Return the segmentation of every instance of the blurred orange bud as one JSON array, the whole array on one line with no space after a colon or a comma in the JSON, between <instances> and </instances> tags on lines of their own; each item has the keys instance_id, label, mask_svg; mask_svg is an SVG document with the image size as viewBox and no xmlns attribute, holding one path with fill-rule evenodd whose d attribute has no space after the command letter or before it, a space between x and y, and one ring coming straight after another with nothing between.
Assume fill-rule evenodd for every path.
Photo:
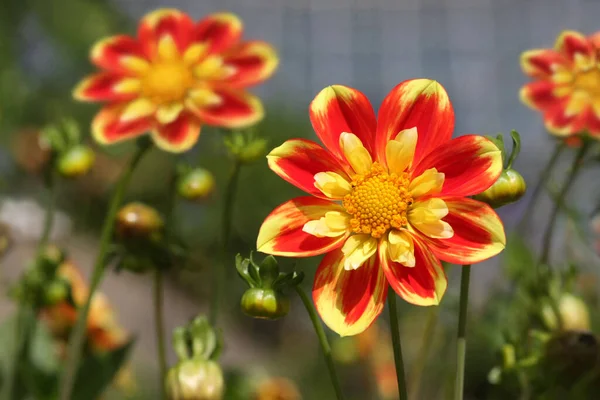
<instances>
[{"instance_id":1,"label":"blurred orange bud","mask_svg":"<svg viewBox=\"0 0 600 400\"><path fill-rule=\"evenodd\" d=\"M295 383L287 378L278 377L276 378L270 378L260 383L256 390L254 400L301 400L302 397Z\"/></svg>"},{"instance_id":2,"label":"blurred orange bud","mask_svg":"<svg viewBox=\"0 0 600 400\"><path fill-rule=\"evenodd\" d=\"M140 202L133 202L122 207L118 213L116 219L116 225L115 229L117 236L123 239L150 239L161 232L164 226L164 222L161 216L155 209Z\"/></svg>"}]
</instances>

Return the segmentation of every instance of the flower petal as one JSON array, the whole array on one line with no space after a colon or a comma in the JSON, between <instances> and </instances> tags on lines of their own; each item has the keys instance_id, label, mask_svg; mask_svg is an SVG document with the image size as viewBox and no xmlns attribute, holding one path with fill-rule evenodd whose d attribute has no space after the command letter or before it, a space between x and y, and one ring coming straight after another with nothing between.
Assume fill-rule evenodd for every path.
<instances>
[{"instance_id":1,"label":"flower petal","mask_svg":"<svg viewBox=\"0 0 600 400\"><path fill-rule=\"evenodd\" d=\"M117 104L104 107L95 117L92 123L92 134L95 140L101 144L110 144L125 140L131 139L139 136L149 131L153 126L153 119L147 115L142 114L136 118L131 113L127 119L122 118L123 113L127 108L128 104Z\"/></svg>"},{"instance_id":2,"label":"flower petal","mask_svg":"<svg viewBox=\"0 0 600 400\"><path fill-rule=\"evenodd\" d=\"M418 133L416 128L412 128L410 129L406 129L397 134L395 139L388 142L386 146L386 159L389 170L398 174L404 172L407 168L411 166L414 156L416 145L418 138Z\"/></svg>"},{"instance_id":3,"label":"flower petal","mask_svg":"<svg viewBox=\"0 0 600 400\"><path fill-rule=\"evenodd\" d=\"M316 187L315 175L322 173L331 172L335 173L346 181L350 180L337 160L326 150L316 143L305 139L293 139L287 141L280 146L272 150L267 157L269 166L275 173L288 182L314 196L326 199L329 197Z\"/></svg>"},{"instance_id":4,"label":"flower petal","mask_svg":"<svg viewBox=\"0 0 600 400\"><path fill-rule=\"evenodd\" d=\"M434 148L451 139L454 128L454 110L445 90L438 82L427 79L415 79L405 81L396 86L385 98L379 110L376 139L376 149L378 161L386 162L386 147L389 141L396 137L404 129L417 128L418 136L413 163L415 165Z\"/></svg>"},{"instance_id":5,"label":"flower petal","mask_svg":"<svg viewBox=\"0 0 600 400\"><path fill-rule=\"evenodd\" d=\"M522 87L519 94L520 99L523 103L531 108L541 110L545 110L557 104L561 99L556 96L555 91L559 85L549 81L536 81L527 84Z\"/></svg>"},{"instance_id":6,"label":"flower petal","mask_svg":"<svg viewBox=\"0 0 600 400\"><path fill-rule=\"evenodd\" d=\"M270 44L260 41L251 41L243 43L228 51L224 58L224 63L235 72L229 76L224 80L233 87L245 87L262 82L270 77L276 69L279 63L279 59L275 50Z\"/></svg>"},{"instance_id":7,"label":"flower petal","mask_svg":"<svg viewBox=\"0 0 600 400\"><path fill-rule=\"evenodd\" d=\"M415 176L411 181L408 189L412 197L416 199L425 196L438 193L442 190L445 177L443 173L439 173L436 168L431 168Z\"/></svg>"},{"instance_id":8,"label":"flower petal","mask_svg":"<svg viewBox=\"0 0 600 400\"><path fill-rule=\"evenodd\" d=\"M156 145L163 150L176 153L187 151L197 142L201 129L201 123L196 117L183 111L174 121L167 124L159 124L152 132L153 139Z\"/></svg>"},{"instance_id":9,"label":"flower petal","mask_svg":"<svg viewBox=\"0 0 600 400\"><path fill-rule=\"evenodd\" d=\"M357 136L373 156L373 141L377 122L371 104L364 94L355 89L340 85L333 85L325 88L314 98L310 105L309 110L310 119L314 130L326 148L339 158L344 159L340 145L340 135L344 132L351 133Z\"/></svg>"},{"instance_id":10,"label":"flower petal","mask_svg":"<svg viewBox=\"0 0 600 400\"><path fill-rule=\"evenodd\" d=\"M342 252L345 258L344 263L344 269L349 270L355 270L362 266L362 265L376 253L377 249L377 240L368 234L356 234L349 237L344 244L342 248Z\"/></svg>"},{"instance_id":11,"label":"flower petal","mask_svg":"<svg viewBox=\"0 0 600 400\"><path fill-rule=\"evenodd\" d=\"M414 252L414 240L412 239L412 235L405 230L393 230L389 232L388 239L388 250L390 259L393 261L410 268L414 267L416 263Z\"/></svg>"},{"instance_id":12,"label":"flower petal","mask_svg":"<svg viewBox=\"0 0 600 400\"><path fill-rule=\"evenodd\" d=\"M387 293L387 285L384 274L376 256L372 257L359 269L350 271L344 270L344 256L340 249L328 253L323 259L317 269L313 289L313 299L317 310L326 325L335 332L342 336L356 335L366 330L375 320L383 310Z\"/></svg>"},{"instance_id":13,"label":"flower petal","mask_svg":"<svg viewBox=\"0 0 600 400\"><path fill-rule=\"evenodd\" d=\"M115 35L101 40L94 45L91 51L90 56L92 62L99 67L115 73L124 74L136 74L145 72L149 67L149 62L145 59L142 48L137 40L127 35Z\"/></svg>"},{"instance_id":14,"label":"flower petal","mask_svg":"<svg viewBox=\"0 0 600 400\"><path fill-rule=\"evenodd\" d=\"M223 12L221 13L215 13L208 16L199 22L196 26L194 32L194 41L205 43L208 45L208 51L211 53L220 53L230 48L239 42L243 29L242 22L237 15L230 13Z\"/></svg>"},{"instance_id":15,"label":"flower petal","mask_svg":"<svg viewBox=\"0 0 600 400\"><path fill-rule=\"evenodd\" d=\"M436 168L439 173L444 174L444 182L439 196L469 196L478 194L489 188L499 177L503 169L503 165L501 152L493 142L483 136L475 135L466 135L453 139L448 143L441 145L424 158L414 170L414 174L418 175L432 168Z\"/></svg>"},{"instance_id":16,"label":"flower petal","mask_svg":"<svg viewBox=\"0 0 600 400\"><path fill-rule=\"evenodd\" d=\"M141 87L141 82L137 79L124 76L108 72L100 72L87 77L77 85L73 92L73 96L76 100L89 102L104 101L119 102L131 100L137 97Z\"/></svg>"},{"instance_id":17,"label":"flower petal","mask_svg":"<svg viewBox=\"0 0 600 400\"><path fill-rule=\"evenodd\" d=\"M339 211L327 211L324 216L317 220L308 221L302 228L303 231L317 237L338 237L346 234L350 223L350 216L346 213Z\"/></svg>"},{"instance_id":18,"label":"flower petal","mask_svg":"<svg viewBox=\"0 0 600 400\"><path fill-rule=\"evenodd\" d=\"M595 49L591 42L581 33L573 31L563 31L558 37L554 45L555 50L563 55L568 60L583 68L590 67L595 63L596 57Z\"/></svg>"},{"instance_id":19,"label":"flower petal","mask_svg":"<svg viewBox=\"0 0 600 400\"><path fill-rule=\"evenodd\" d=\"M282 204L274 210L264 221L260 229L257 240L257 247L258 251L268 254L292 257L308 257L326 253L343 245L348 234L336 237L318 237L304 231L303 228L306 223L324 217L327 212L334 211L345 213L343 207L330 201L311 197L298 197Z\"/></svg>"},{"instance_id":20,"label":"flower petal","mask_svg":"<svg viewBox=\"0 0 600 400\"><path fill-rule=\"evenodd\" d=\"M584 107L577 113L567 113L567 108L571 100L572 95L562 99L544 112L544 124L547 130L555 135L562 136L578 134L582 132L586 127L591 110L591 106Z\"/></svg>"},{"instance_id":21,"label":"flower petal","mask_svg":"<svg viewBox=\"0 0 600 400\"><path fill-rule=\"evenodd\" d=\"M329 172L320 172L314 175L314 186L322 192L327 198L336 199L342 199L352 191L352 187L348 180L336 173L328 171Z\"/></svg>"},{"instance_id":22,"label":"flower petal","mask_svg":"<svg viewBox=\"0 0 600 400\"><path fill-rule=\"evenodd\" d=\"M179 55L183 55L191 42L194 24L191 18L186 14L176 9L168 8L163 8L151 12L145 15L140 22L138 29L138 37L144 53L148 59L153 60L160 59L165 60L172 59Z\"/></svg>"},{"instance_id":23,"label":"flower petal","mask_svg":"<svg viewBox=\"0 0 600 400\"><path fill-rule=\"evenodd\" d=\"M471 264L483 261L500 253L505 248L506 240L503 223L493 209L486 204L472 199L461 197L443 197L450 213L443 219L454 229L454 235L447 239L434 239L422 237L436 256L445 261L457 264Z\"/></svg>"},{"instance_id":24,"label":"flower petal","mask_svg":"<svg viewBox=\"0 0 600 400\"><path fill-rule=\"evenodd\" d=\"M358 137L352 133L342 132L339 138L340 142L340 147L345 158L348 163L357 174L366 174L371 170L372 164L372 158L369 152Z\"/></svg>"},{"instance_id":25,"label":"flower petal","mask_svg":"<svg viewBox=\"0 0 600 400\"><path fill-rule=\"evenodd\" d=\"M565 67L570 63L563 54L551 49L532 49L534 50L529 50L522 53L520 59L521 67L524 73L529 76L535 78L546 78L551 76L558 67Z\"/></svg>"},{"instance_id":26,"label":"flower petal","mask_svg":"<svg viewBox=\"0 0 600 400\"><path fill-rule=\"evenodd\" d=\"M447 288L447 279L440 262L421 240L413 236L415 263L414 267L407 267L390 259L388 251L388 242L384 240L381 241L379 247L379 255L381 266L387 278L388 282L397 294L406 301L412 304L423 306L437 305L441 300Z\"/></svg>"},{"instance_id":27,"label":"flower petal","mask_svg":"<svg viewBox=\"0 0 600 400\"><path fill-rule=\"evenodd\" d=\"M204 122L209 125L218 126L232 129L250 126L260 121L264 116L264 111L263 106L259 98L249 93L242 91L236 91L223 88L213 89L213 94L219 98L219 103L209 102L207 105L196 101L186 103L187 108Z\"/></svg>"}]
</instances>

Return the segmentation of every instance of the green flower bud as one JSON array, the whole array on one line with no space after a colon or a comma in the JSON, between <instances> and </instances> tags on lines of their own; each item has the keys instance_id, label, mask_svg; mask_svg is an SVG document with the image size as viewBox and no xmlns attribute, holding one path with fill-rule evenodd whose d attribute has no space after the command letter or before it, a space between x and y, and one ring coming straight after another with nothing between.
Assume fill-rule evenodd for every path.
<instances>
[{"instance_id":1,"label":"green flower bud","mask_svg":"<svg viewBox=\"0 0 600 400\"><path fill-rule=\"evenodd\" d=\"M563 330L584 331L589 331L591 327L590 317L588 308L584 301L578 297L568 293L564 293L560 298L558 305L558 310L560 314ZM554 311L551 306L547 304L542 308L542 316L545 323L549 330L554 330L558 328L557 319Z\"/></svg>"},{"instance_id":2,"label":"green flower bud","mask_svg":"<svg viewBox=\"0 0 600 400\"><path fill-rule=\"evenodd\" d=\"M243 294L241 301L241 306L244 313L250 317L273 320L278 319L284 316L289 312L290 306L290 299L282 293L273 289L255 288L250 288Z\"/></svg>"},{"instance_id":3,"label":"green flower bud","mask_svg":"<svg viewBox=\"0 0 600 400\"><path fill-rule=\"evenodd\" d=\"M475 199L486 203L495 208L500 207L515 202L521 198L526 191L526 184L524 178L516 171L512 169L505 169L495 183L485 191L473 197L476 198Z\"/></svg>"},{"instance_id":4,"label":"green flower bud","mask_svg":"<svg viewBox=\"0 0 600 400\"><path fill-rule=\"evenodd\" d=\"M49 284L46 288L44 292L44 302L48 305L53 305L65 300L69 294L69 284L65 281L61 279L57 279Z\"/></svg>"},{"instance_id":5,"label":"green flower bud","mask_svg":"<svg viewBox=\"0 0 600 400\"><path fill-rule=\"evenodd\" d=\"M198 359L185 360L169 370L167 374L166 381L167 396L169 400L218 400L222 399L224 388L224 380L223 373L219 365L213 361L202 360Z\"/></svg>"},{"instance_id":6,"label":"green flower bud","mask_svg":"<svg viewBox=\"0 0 600 400\"><path fill-rule=\"evenodd\" d=\"M161 233L164 226L164 221L158 212L153 208L138 202L134 202L128 204L121 208L116 217L116 233L119 238L124 239L152 239Z\"/></svg>"},{"instance_id":7,"label":"green flower bud","mask_svg":"<svg viewBox=\"0 0 600 400\"><path fill-rule=\"evenodd\" d=\"M126 254L120 261L118 265L118 270L126 270L130 272L138 274L142 274L154 268L153 260L137 255L130 254Z\"/></svg>"},{"instance_id":8,"label":"green flower bud","mask_svg":"<svg viewBox=\"0 0 600 400\"><path fill-rule=\"evenodd\" d=\"M93 151L89 146L78 145L71 148L59 156L57 163L57 167L60 174L65 177L72 178L76 178L87 174L93 165L95 160L95 155Z\"/></svg>"},{"instance_id":9,"label":"green flower bud","mask_svg":"<svg viewBox=\"0 0 600 400\"><path fill-rule=\"evenodd\" d=\"M205 199L214 191L215 185L215 180L210 171L200 168L196 168L184 174L180 179L177 186L177 190L179 195L187 200L198 201Z\"/></svg>"}]
</instances>

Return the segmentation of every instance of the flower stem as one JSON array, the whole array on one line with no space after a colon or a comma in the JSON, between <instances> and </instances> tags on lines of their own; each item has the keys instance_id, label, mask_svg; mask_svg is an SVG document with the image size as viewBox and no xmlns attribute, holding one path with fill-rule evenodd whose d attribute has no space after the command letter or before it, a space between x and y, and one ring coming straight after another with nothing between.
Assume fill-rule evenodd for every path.
<instances>
[{"instance_id":1,"label":"flower stem","mask_svg":"<svg viewBox=\"0 0 600 400\"><path fill-rule=\"evenodd\" d=\"M154 311L158 358L159 362L159 369L160 377L159 375L160 398L164 399L166 395L165 385L165 381L167 370L166 351L164 327L163 312L163 273L161 269L157 267L154 277Z\"/></svg>"},{"instance_id":2,"label":"flower stem","mask_svg":"<svg viewBox=\"0 0 600 400\"><path fill-rule=\"evenodd\" d=\"M399 324L397 314L396 294L390 287L388 290L388 307L390 323L390 328L392 339L397 380L400 400L407 400L408 398L407 389L405 381L405 374L399 330Z\"/></svg>"},{"instance_id":3,"label":"flower stem","mask_svg":"<svg viewBox=\"0 0 600 400\"><path fill-rule=\"evenodd\" d=\"M564 141L560 141L556 146L547 164L543 169L531 196L531 199L526 208L522 218L518 225L517 230L518 232L522 232L528 224L533 213L532 212L543 189L546 185L555 166L566 145Z\"/></svg>"},{"instance_id":4,"label":"flower stem","mask_svg":"<svg viewBox=\"0 0 600 400\"><path fill-rule=\"evenodd\" d=\"M77 320L69 341L69 345L66 363L64 372L61 377L59 389L59 400L70 400L84 344L87 321L92 298L104 275L106 257L112 237L115 221L115 217L122 202L125 191L131 179L134 170L143 156L150 147L151 142L144 140L138 144L137 150L123 171L120 177L110 203L109 209L104 221L100 239L99 249L90 281L89 293L84 305L79 309Z\"/></svg>"},{"instance_id":5,"label":"flower stem","mask_svg":"<svg viewBox=\"0 0 600 400\"><path fill-rule=\"evenodd\" d=\"M226 189L222 217L222 239L221 237L222 255L219 266L214 273L214 289L212 294L209 318L211 325L216 326L218 319L219 309L222 301L222 297L225 284L227 267L227 257L229 249L229 241L231 232L232 224L233 207L238 185L239 175L241 167L241 163L236 160L229 178Z\"/></svg>"},{"instance_id":6,"label":"flower stem","mask_svg":"<svg viewBox=\"0 0 600 400\"><path fill-rule=\"evenodd\" d=\"M54 217L56 204L56 195L57 195L55 186L56 176L53 165L49 166L52 170L48 171L45 181L45 185L48 193L48 198L43 229L38 245L37 254L38 261L43 254L43 253L49 241L54 221Z\"/></svg>"},{"instance_id":7,"label":"flower stem","mask_svg":"<svg viewBox=\"0 0 600 400\"><path fill-rule=\"evenodd\" d=\"M332 384L338 400L343 400L344 398L333 360L331 348L321 323L315 309L314 308L311 301L303 290L299 285L294 285L295 289L302 301L309 315L320 343L327 366Z\"/></svg>"},{"instance_id":8,"label":"flower stem","mask_svg":"<svg viewBox=\"0 0 600 400\"><path fill-rule=\"evenodd\" d=\"M552 238L559 211L564 200L576 177L582 166L582 161L589 147L588 143L584 143L579 149L574 160L572 167L566 180L555 201L551 212L547 229L545 230L542 245L542 249L538 265L547 264L550 253Z\"/></svg>"},{"instance_id":9,"label":"flower stem","mask_svg":"<svg viewBox=\"0 0 600 400\"><path fill-rule=\"evenodd\" d=\"M457 341L457 364L454 400L462 400L464 391L465 364L466 356L466 330L467 314L469 291L471 265L463 265L461 272L460 301L459 302L459 315Z\"/></svg>"},{"instance_id":10,"label":"flower stem","mask_svg":"<svg viewBox=\"0 0 600 400\"><path fill-rule=\"evenodd\" d=\"M431 347L432 342L438 320L439 312L439 307L429 307L426 323L421 340L421 344L417 354L415 362L409 377L410 399L420 399L420 393L421 379L424 371Z\"/></svg>"}]
</instances>

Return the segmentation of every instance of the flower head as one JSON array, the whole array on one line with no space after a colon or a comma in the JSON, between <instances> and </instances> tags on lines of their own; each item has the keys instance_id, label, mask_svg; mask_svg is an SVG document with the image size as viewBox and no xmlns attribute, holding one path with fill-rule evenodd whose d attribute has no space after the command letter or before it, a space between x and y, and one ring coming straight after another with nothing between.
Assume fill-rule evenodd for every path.
<instances>
[{"instance_id":1,"label":"flower head","mask_svg":"<svg viewBox=\"0 0 600 400\"><path fill-rule=\"evenodd\" d=\"M104 101L109 103L97 115L92 124L93 135L99 143L108 144L133 138L149 132L157 146L167 151L181 152L196 144L202 124L231 128L244 127L258 122L263 116L263 108L259 99L245 91L246 87L262 82L272 75L279 63L274 49L269 44L258 41L241 41L242 23L237 16L229 13L212 14L196 23L187 15L175 9L160 9L145 15L139 24L137 37L118 35L99 41L91 50L91 61L103 71L86 78L75 88L74 97L83 101Z\"/></svg>"},{"instance_id":2,"label":"flower head","mask_svg":"<svg viewBox=\"0 0 600 400\"><path fill-rule=\"evenodd\" d=\"M600 33L587 37L580 33L572 31L563 31L558 37L553 49L535 49L524 52L521 56L521 66L525 74L535 80L527 84L520 90L520 98L526 105L543 113L543 117L546 128L552 133L559 136L568 136L586 132L593 136L600 137L600 59L598 55L600 47Z\"/></svg>"},{"instance_id":3,"label":"flower head","mask_svg":"<svg viewBox=\"0 0 600 400\"><path fill-rule=\"evenodd\" d=\"M324 323L341 335L352 335L364 331L383 310L388 284L406 301L420 305L437 305L446 290L447 280L439 259L460 264L476 263L499 253L506 245L503 225L494 211L486 204L467 198L485 190L495 182L502 170L501 152L491 141L481 136L467 135L451 140L454 123L453 108L443 87L434 80L418 79L403 82L394 88L384 100L377 118L368 100L360 91L344 86L330 86L321 91L309 106L312 126L325 146L303 139L289 140L268 155L269 166L276 174L313 196L295 198L279 206L264 221L257 239L258 250L269 254L296 257L305 257L326 254L318 268L313 288L313 298Z\"/></svg>"}]
</instances>

